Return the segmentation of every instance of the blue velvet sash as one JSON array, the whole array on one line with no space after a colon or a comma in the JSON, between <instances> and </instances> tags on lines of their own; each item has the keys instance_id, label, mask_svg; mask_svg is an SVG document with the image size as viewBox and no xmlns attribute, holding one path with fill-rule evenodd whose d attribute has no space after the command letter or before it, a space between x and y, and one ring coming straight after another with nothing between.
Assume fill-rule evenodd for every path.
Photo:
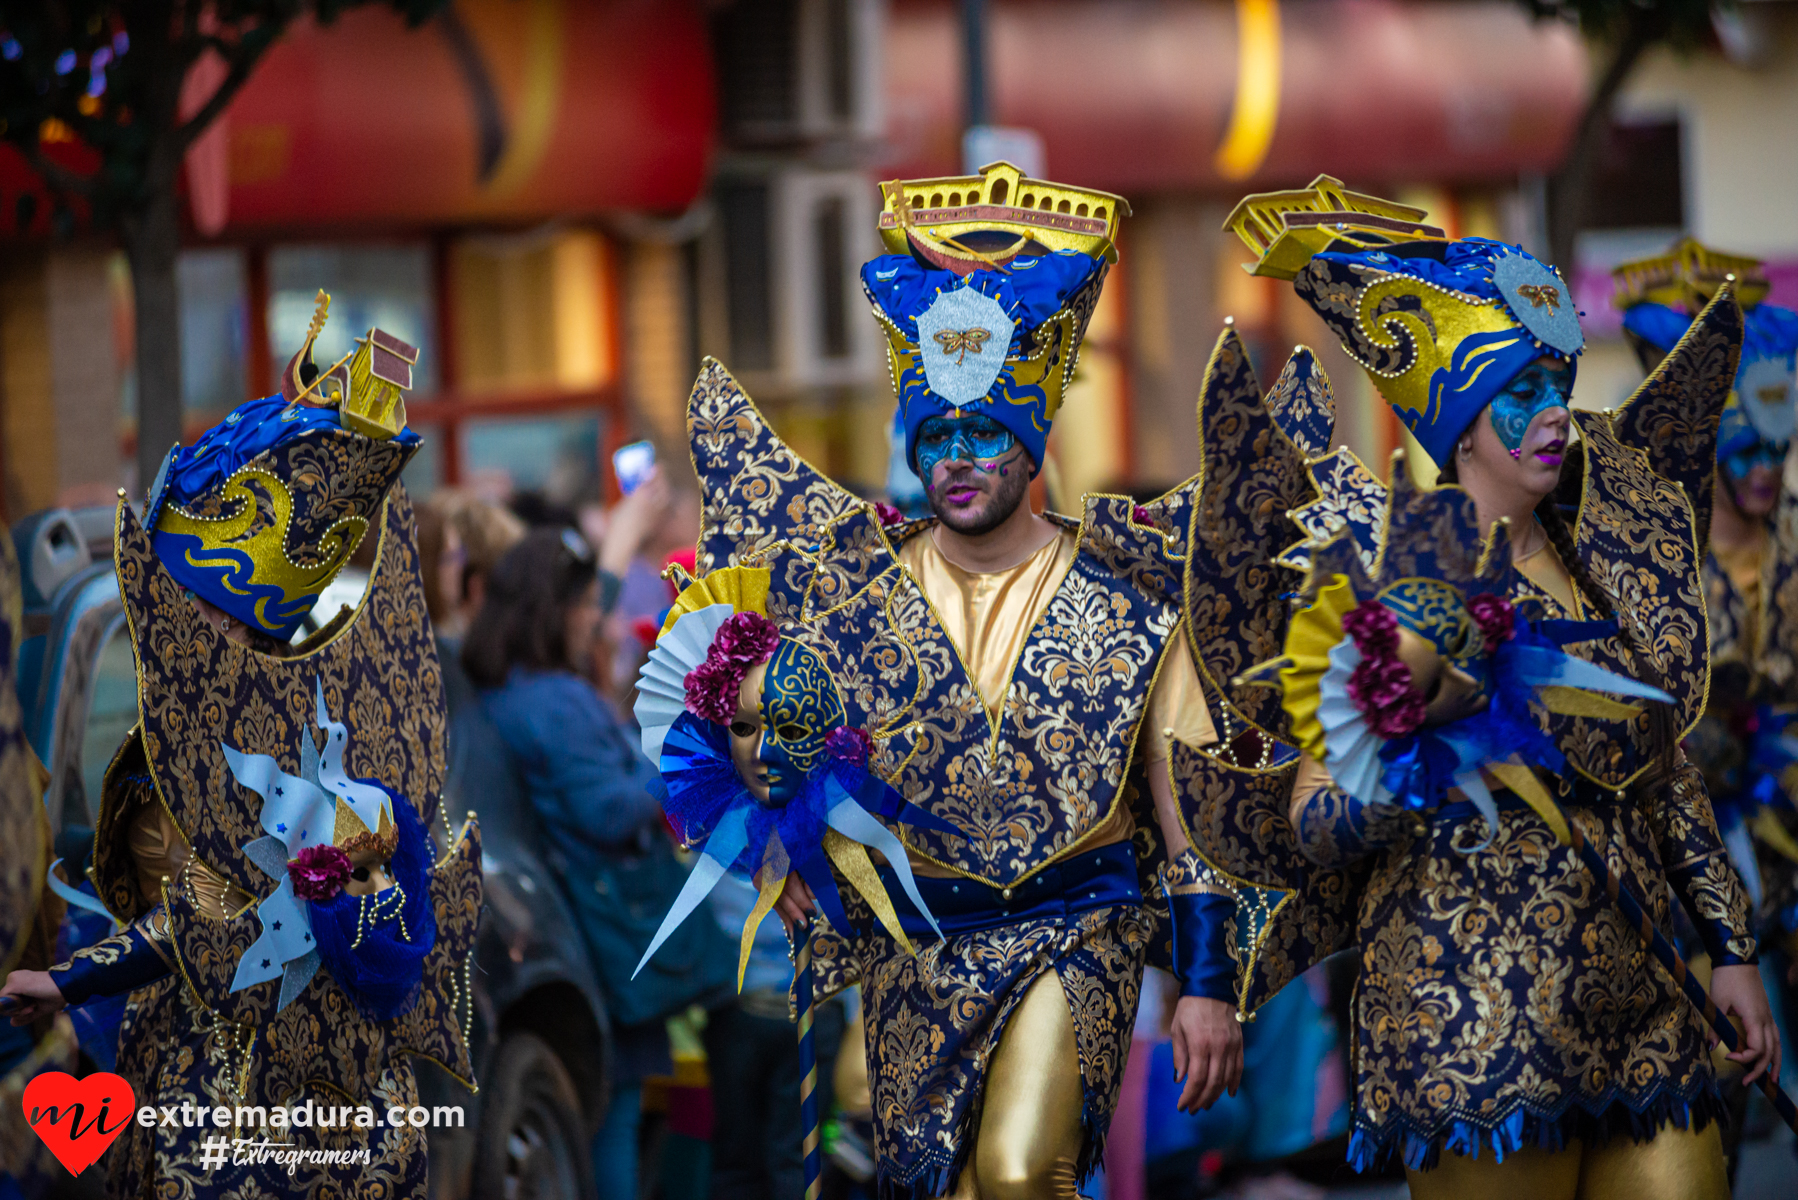
<instances>
[{"instance_id":1,"label":"blue velvet sash","mask_svg":"<svg viewBox=\"0 0 1798 1200\"><path fill-rule=\"evenodd\" d=\"M1045 919L1070 920L1083 913L1119 905L1143 904L1132 844L1123 841L1079 854L1043 867L1009 890L966 878L943 879L918 876L916 882L923 899L937 919L946 937ZM890 866L876 868L894 901L902 929L913 939L934 939L934 931L906 898Z\"/></svg>"}]
</instances>

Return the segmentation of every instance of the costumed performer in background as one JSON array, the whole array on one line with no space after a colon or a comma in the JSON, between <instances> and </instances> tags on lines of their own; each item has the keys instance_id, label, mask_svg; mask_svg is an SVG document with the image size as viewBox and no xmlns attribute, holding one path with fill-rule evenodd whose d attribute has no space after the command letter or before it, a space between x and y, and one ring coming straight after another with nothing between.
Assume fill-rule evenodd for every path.
<instances>
[{"instance_id":1,"label":"costumed performer in background","mask_svg":"<svg viewBox=\"0 0 1798 1200\"><path fill-rule=\"evenodd\" d=\"M1798 491L1784 481L1795 422L1794 369L1798 356L1798 313L1765 302L1769 286L1757 260L1717 252L1686 238L1664 255L1622 265L1614 273L1626 334L1648 372L1656 368L1730 274L1743 308L1744 339L1732 396L1723 410L1717 444L1717 482L1704 575L1710 626L1712 681L1706 713L1686 739L1685 752L1702 770L1722 834L1759 914L1765 972L1773 982L1798 987L1798 813L1786 775L1798 761L1798 730L1788 731L1798 710ZM1784 1035L1798 1022L1798 990L1785 992Z\"/></svg>"},{"instance_id":2,"label":"costumed performer in background","mask_svg":"<svg viewBox=\"0 0 1798 1200\"><path fill-rule=\"evenodd\" d=\"M331 1191L417 1196L426 1188L423 1132L387 1123L388 1109L417 1103L409 1054L430 1057L469 1082L467 961L481 902L479 840L472 818L455 833L436 811L444 773L445 697L424 600L411 509L396 481L419 441L406 426L403 396L417 352L378 329L356 340L349 355L321 371L311 353L329 309L323 292L311 326L276 395L243 404L190 447L170 450L140 520L120 493L114 556L138 667L139 721L106 771L96 832L93 877L122 930L45 972L13 971L0 994L18 998L15 1023L98 997L130 992L117 1066L144 1105L230 1114L220 1133L313 1151L349 1151L348 1160L283 1163L233 1155L223 1166L201 1161L206 1130L130 1122L109 1160L109 1195L187 1197ZM364 599L297 648L290 639L367 532L379 538L376 565ZM309 1102L313 1123L291 1124L286 1112Z\"/></svg>"}]
</instances>

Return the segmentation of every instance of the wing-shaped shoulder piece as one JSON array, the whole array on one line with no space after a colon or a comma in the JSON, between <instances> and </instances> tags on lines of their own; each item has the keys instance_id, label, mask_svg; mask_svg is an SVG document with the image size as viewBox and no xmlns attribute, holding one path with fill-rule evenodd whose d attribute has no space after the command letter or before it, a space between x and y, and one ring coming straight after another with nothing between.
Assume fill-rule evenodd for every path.
<instances>
[{"instance_id":1,"label":"wing-shaped shoulder piece","mask_svg":"<svg viewBox=\"0 0 1798 1200\"><path fill-rule=\"evenodd\" d=\"M1331 384L1309 347L1297 347L1265 401L1277 425L1303 456L1314 497L1289 513L1305 540L1284 549L1280 562L1302 574L1309 568L1312 551L1346 529L1350 533L1368 571L1372 571L1379 552L1386 488L1347 446L1331 451L1336 414Z\"/></svg>"},{"instance_id":2,"label":"wing-shaped shoulder piece","mask_svg":"<svg viewBox=\"0 0 1798 1200\"><path fill-rule=\"evenodd\" d=\"M1735 298L1736 284L1725 281L1673 349L1623 406L1612 414L1612 428L1621 444L1646 452L1651 470L1685 489L1692 505L1701 555L1708 547L1718 419L1734 384L1744 331L1743 314Z\"/></svg>"},{"instance_id":3,"label":"wing-shaped shoulder piece","mask_svg":"<svg viewBox=\"0 0 1798 1200\"><path fill-rule=\"evenodd\" d=\"M1697 526L1688 492L1652 470L1648 452L1622 443L1614 432L1613 415L1578 410L1574 415L1584 442L1586 464L1575 532L1576 549L1585 568L1614 601L1620 622L1633 632L1636 641L1652 648L1663 676L1658 684L1675 697L1678 728L1685 733L1705 710L1709 679L1709 637ZM1631 724L1633 745L1606 751L1622 723L1578 720L1586 725L1571 742L1561 737L1562 746L1580 745L1575 764L1607 786L1620 787L1654 755L1641 721ZM1592 662L1636 679L1643 676L1629 649L1614 637L1589 643Z\"/></svg>"},{"instance_id":4,"label":"wing-shaped shoulder piece","mask_svg":"<svg viewBox=\"0 0 1798 1200\"><path fill-rule=\"evenodd\" d=\"M1079 532L1081 552L1156 602L1171 605L1178 603L1182 570L1181 547L1187 538L1164 521L1180 500L1167 503L1179 490L1156 501L1163 506L1158 513L1137 505L1128 497L1095 493L1083 496L1084 510Z\"/></svg>"},{"instance_id":5,"label":"wing-shaped shoulder piece","mask_svg":"<svg viewBox=\"0 0 1798 1200\"><path fill-rule=\"evenodd\" d=\"M1316 547L1327 543L1340 534L1349 536L1367 571L1372 574L1383 543L1383 524L1387 503L1387 488L1348 447L1342 447L1306 465L1316 499L1292 511L1292 520L1303 532L1305 540L1290 547L1280 558L1283 564L1301 572L1308 571Z\"/></svg>"},{"instance_id":6,"label":"wing-shaped shoulder piece","mask_svg":"<svg viewBox=\"0 0 1798 1200\"><path fill-rule=\"evenodd\" d=\"M688 400L688 432L692 459L703 493L702 529L696 553L699 574L738 563L780 541L790 541L806 549L814 549L826 525L866 503L807 463L779 438L746 393L720 362L706 357Z\"/></svg>"},{"instance_id":7,"label":"wing-shaped shoulder piece","mask_svg":"<svg viewBox=\"0 0 1798 1200\"><path fill-rule=\"evenodd\" d=\"M1201 470L1187 540L1183 611L1189 646L1208 685L1243 723L1277 736L1285 721L1278 694L1264 688L1240 688L1232 682L1244 669L1281 654L1288 612L1284 597L1295 590L1300 577L1276 560L1299 535L1288 514L1313 495L1300 451L1281 430L1261 394L1242 341L1232 328L1219 337L1205 376L1197 411L1201 450ZM1317 374L1308 352L1301 349L1282 377Z\"/></svg>"},{"instance_id":8,"label":"wing-shaped shoulder piece","mask_svg":"<svg viewBox=\"0 0 1798 1200\"><path fill-rule=\"evenodd\" d=\"M1326 456L1333 438L1336 415L1331 384L1311 348L1301 345L1294 350L1266 399L1266 404L1276 424L1308 462Z\"/></svg>"},{"instance_id":9,"label":"wing-shaped shoulder piece","mask_svg":"<svg viewBox=\"0 0 1798 1200\"><path fill-rule=\"evenodd\" d=\"M1250 950L1239 977L1239 1009L1251 1014L1306 968L1354 942L1358 885L1351 872L1322 868L1304 857L1288 816L1297 757L1290 747L1268 767L1237 766L1175 740L1167 763L1177 790L1188 799L1184 809L1196 850L1209 866L1237 884L1280 895L1269 907L1259 902L1250 907L1245 940Z\"/></svg>"}]
</instances>

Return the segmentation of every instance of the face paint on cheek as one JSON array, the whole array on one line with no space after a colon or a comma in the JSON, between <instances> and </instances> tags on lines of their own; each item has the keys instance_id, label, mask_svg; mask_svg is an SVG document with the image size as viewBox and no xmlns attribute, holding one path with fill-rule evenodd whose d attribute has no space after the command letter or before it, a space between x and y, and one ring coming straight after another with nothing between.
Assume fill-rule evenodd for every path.
<instances>
[{"instance_id":1,"label":"face paint on cheek","mask_svg":"<svg viewBox=\"0 0 1798 1200\"><path fill-rule=\"evenodd\" d=\"M1569 406L1561 375L1533 365L1493 398L1488 410L1492 427L1513 459L1520 459L1523 442L1534 419L1544 412Z\"/></svg>"}]
</instances>

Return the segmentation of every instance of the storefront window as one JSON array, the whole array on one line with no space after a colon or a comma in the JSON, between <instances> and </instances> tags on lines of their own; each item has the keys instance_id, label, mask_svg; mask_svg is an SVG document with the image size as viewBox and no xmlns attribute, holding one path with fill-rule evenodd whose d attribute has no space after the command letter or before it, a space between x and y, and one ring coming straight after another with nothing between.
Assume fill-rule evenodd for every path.
<instances>
[{"instance_id":1,"label":"storefront window","mask_svg":"<svg viewBox=\"0 0 1798 1200\"><path fill-rule=\"evenodd\" d=\"M303 342L320 288L331 296L330 319L315 345L314 360L323 368L353 350L356 338L376 326L418 348L420 355L413 374L413 395L429 395L437 390L438 369L429 248L424 245L317 244L274 247L268 254L269 289L268 324L274 377L267 382L274 387L280 371Z\"/></svg>"},{"instance_id":2,"label":"storefront window","mask_svg":"<svg viewBox=\"0 0 1798 1200\"><path fill-rule=\"evenodd\" d=\"M180 255L177 265L177 283L181 313L181 362L183 407L190 412L223 413L246 399L247 288L244 255L235 248L189 250Z\"/></svg>"},{"instance_id":3,"label":"storefront window","mask_svg":"<svg viewBox=\"0 0 1798 1200\"><path fill-rule=\"evenodd\" d=\"M485 418L468 420L462 427L463 483L482 494L536 493L545 503L569 507L599 498L602 417L596 413L542 418Z\"/></svg>"}]
</instances>

